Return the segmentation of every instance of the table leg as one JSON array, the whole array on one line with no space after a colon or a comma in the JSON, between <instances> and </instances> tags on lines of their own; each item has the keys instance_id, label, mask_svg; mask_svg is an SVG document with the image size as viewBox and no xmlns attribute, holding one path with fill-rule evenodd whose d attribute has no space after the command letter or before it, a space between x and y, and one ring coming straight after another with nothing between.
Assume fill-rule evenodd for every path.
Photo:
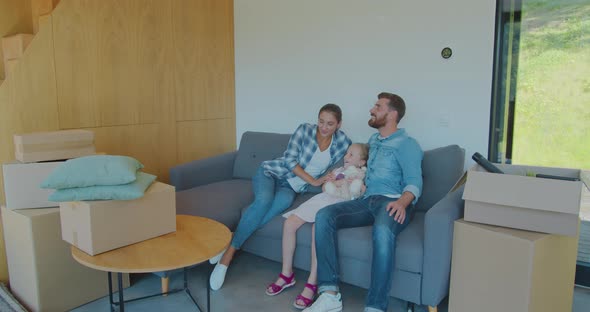
<instances>
[{"instance_id":1,"label":"table leg","mask_svg":"<svg viewBox=\"0 0 590 312\"><path fill-rule=\"evenodd\" d=\"M108 276L108 280L109 298L111 312L114 312L114 309L113 304L114 306L113 299L112 283L112 279L111 272L107 272Z\"/></svg>"},{"instance_id":2,"label":"table leg","mask_svg":"<svg viewBox=\"0 0 590 312\"><path fill-rule=\"evenodd\" d=\"M122 273L117 273L119 297L119 305L120 309L119 310L120 312L124 312L124 301L123 290Z\"/></svg>"},{"instance_id":3,"label":"table leg","mask_svg":"<svg viewBox=\"0 0 590 312\"><path fill-rule=\"evenodd\" d=\"M210 286L209 281L211 274L213 270L214 265L209 265L208 274L207 274L205 279L207 294L207 312L210 312Z\"/></svg>"}]
</instances>

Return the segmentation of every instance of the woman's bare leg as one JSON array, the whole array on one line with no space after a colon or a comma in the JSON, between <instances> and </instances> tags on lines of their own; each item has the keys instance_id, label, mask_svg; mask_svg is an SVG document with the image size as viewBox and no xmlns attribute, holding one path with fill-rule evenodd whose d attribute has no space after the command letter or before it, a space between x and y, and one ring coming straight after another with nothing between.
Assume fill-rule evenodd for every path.
<instances>
[{"instance_id":1,"label":"woman's bare leg","mask_svg":"<svg viewBox=\"0 0 590 312\"><path fill-rule=\"evenodd\" d=\"M307 283L314 285L318 284L317 283L317 261L315 243L315 222L312 226L312 230L311 253L311 261L310 274L308 278ZM301 295L307 298L313 299L314 293L310 288L304 287L301 293ZM298 299L297 304L301 306L305 304L302 300Z\"/></svg>"},{"instance_id":2,"label":"woman's bare leg","mask_svg":"<svg viewBox=\"0 0 590 312\"><path fill-rule=\"evenodd\" d=\"M226 251L224 253L220 261L218 262L228 267L232 260L235 254L236 250L233 246L230 245Z\"/></svg>"},{"instance_id":3,"label":"woman's bare leg","mask_svg":"<svg viewBox=\"0 0 590 312\"><path fill-rule=\"evenodd\" d=\"M282 269L282 274L288 277L293 273L293 258L295 250L296 244L296 236L297 230L307 222L295 215L290 215L284 223L283 227L282 248L282 256L283 260ZM278 278L275 284L281 286L285 284L285 282L282 278Z\"/></svg>"}]
</instances>

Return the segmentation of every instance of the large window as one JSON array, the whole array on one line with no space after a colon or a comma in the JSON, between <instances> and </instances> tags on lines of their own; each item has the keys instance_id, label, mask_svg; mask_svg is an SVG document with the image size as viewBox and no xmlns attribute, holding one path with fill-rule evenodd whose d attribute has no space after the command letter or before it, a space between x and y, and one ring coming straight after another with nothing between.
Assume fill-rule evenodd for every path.
<instances>
[{"instance_id":1,"label":"large window","mask_svg":"<svg viewBox=\"0 0 590 312\"><path fill-rule=\"evenodd\" d=\"M489 158L495 162L590 169L590 0L498 0L497 9L494 78L492 101Z\"/></svg>"}]
</instances>

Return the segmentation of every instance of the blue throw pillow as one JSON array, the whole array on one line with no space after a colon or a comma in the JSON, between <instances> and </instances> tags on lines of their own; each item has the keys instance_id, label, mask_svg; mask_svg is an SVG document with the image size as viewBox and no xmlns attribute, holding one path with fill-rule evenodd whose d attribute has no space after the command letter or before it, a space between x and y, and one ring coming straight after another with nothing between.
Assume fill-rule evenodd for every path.
<instances>
[{"instance_id":1,"label":"blue throw pillow","mask_svg":"<svg viewBox=\"0 0 590 312\"><path fill-rule=\"evenodd\" d=\"M133 182L128 184L104 186L95 186L63 189L57 190L49 196L49 201L59 202L90 200L130 200L139 198L143 196L145 191L152 183L156 178L156 176L142 172L137 172L137 179Z\"/></svg>"},{"instance_id":2,"label":"blue throw pillow","mask_svg":"<svg viewBox=\"0 0 590 312\"><path fill-rule=\"evenodd\" d=\"M85 187L101 185L115 185L126 184L135 181L137 170L143 168L142 164L134 158L126 156L102 155L92 155L68 160L58 166L41 184L41 188L54 189L62 189L78 187Z\"/></svg>"}]
</instances>

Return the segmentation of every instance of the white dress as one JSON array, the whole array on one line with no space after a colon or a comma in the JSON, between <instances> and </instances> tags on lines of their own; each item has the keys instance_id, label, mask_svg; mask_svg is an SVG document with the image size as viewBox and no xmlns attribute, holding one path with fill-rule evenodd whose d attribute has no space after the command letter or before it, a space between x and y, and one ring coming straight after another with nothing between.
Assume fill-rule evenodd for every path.
<instances>
[{"instance_id":1,"label":"white dress","mask_svg":"<svg viewBox=\"0 0 590 312\"><path fill-rule=\"evenodd\" d=\"M299 207L284 214L283 213L283 217L287 218L291 215L294 214L303 220L311 223L315 222L315 217L318 211L323 208L329 205L345 201L345 199L338 197L323 192L314 196L300 205Z\"/></svg>"}]
</instances>

